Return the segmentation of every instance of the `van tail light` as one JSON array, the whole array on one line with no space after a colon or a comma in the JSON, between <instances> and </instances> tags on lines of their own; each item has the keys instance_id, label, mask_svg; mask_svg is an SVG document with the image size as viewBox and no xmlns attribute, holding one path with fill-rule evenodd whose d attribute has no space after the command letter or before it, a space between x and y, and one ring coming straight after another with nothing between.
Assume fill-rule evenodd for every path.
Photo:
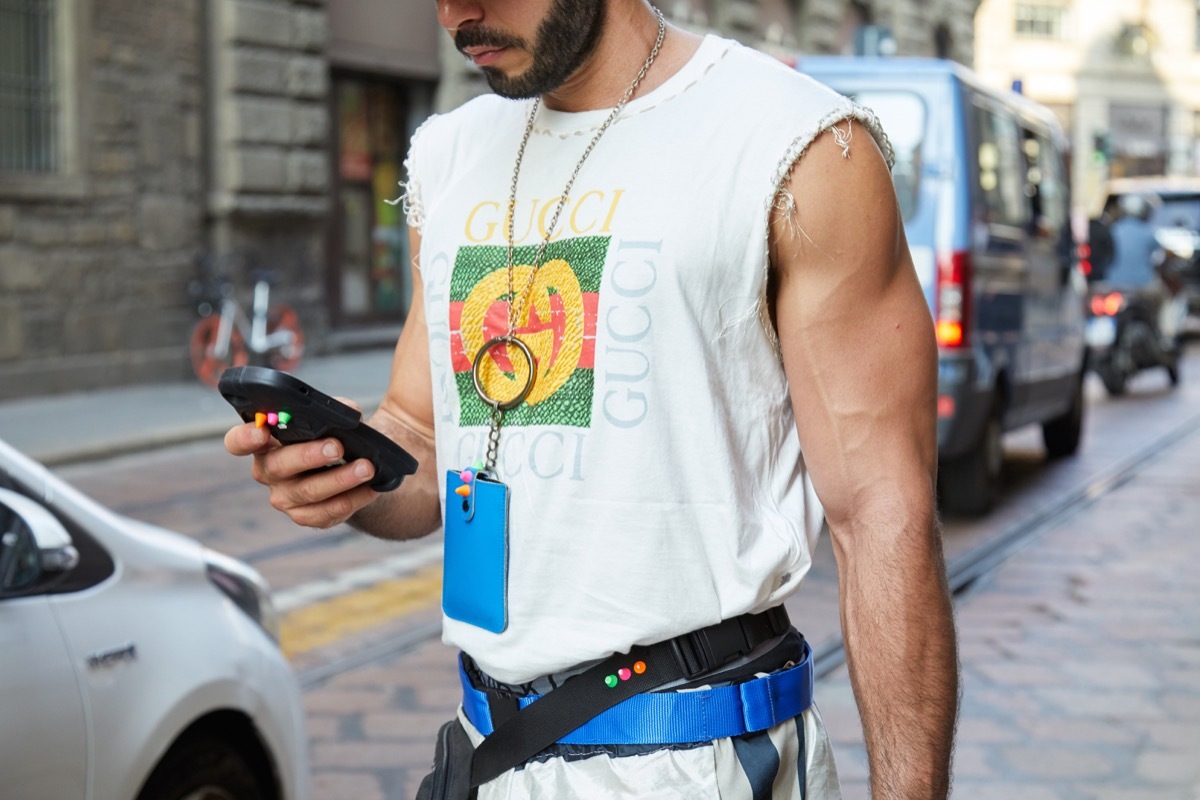
<instances>
[{"instance_id":1,"label":"van tail light","mask_svg":"<svg viewBox=\"0 0 1200 800\"><path fill-rule=\"evenodd\" d=\"M1079 269L1085 278L1091 276L1093 269L1093 265L1091 261L1092 250L1087 242L1078 244L1077 251Z\"/></svg>"},{"instance_id":2,"label":"van tail light","mask_svg":"<svg viewBox=\"0 0 1200 800\"><path fill-rule=\"evenodd\" d=\"M938 263L936 299L936 335L939 348L961 348L969 346L970 302L971 294L969 280L970 266L968 253L959 251L939 255Z\"/></svg>"}]
</instances>

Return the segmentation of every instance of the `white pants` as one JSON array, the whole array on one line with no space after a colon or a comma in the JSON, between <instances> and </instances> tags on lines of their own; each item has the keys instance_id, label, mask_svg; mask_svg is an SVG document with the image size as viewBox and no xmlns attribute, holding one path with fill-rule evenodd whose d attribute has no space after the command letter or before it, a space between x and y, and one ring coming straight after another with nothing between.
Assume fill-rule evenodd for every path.
<instances>
[{"instance_id":1,"label":"white pants","mask_svg":"<svg viewBox=\"0 0 1200 800\"><path fill-rule=\"evenodd\" d=\"M841 794L829 741L815 705L798 718L761 732L694 746L666 747L632 755L619 753L619 748L553 748L549 757L544 755L479 787L478 800L716 800L840 800ZM458 715L474 747L484 740L459 708Z\"/></svg>"}]
</instances>

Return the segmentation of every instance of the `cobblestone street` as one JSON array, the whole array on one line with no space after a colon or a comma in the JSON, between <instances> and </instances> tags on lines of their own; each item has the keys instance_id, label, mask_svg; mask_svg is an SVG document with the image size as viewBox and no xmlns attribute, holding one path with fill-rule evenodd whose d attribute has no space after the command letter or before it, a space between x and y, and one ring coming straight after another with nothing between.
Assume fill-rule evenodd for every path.
<instances>
[{"instance_id":1,"label":"cobblestone street","mask_svg":"<svg viewBox=\"0 0 1200 800\"><path fill-rule=\"evenodd\" d=\"M964 800L1196 800L1200 793L1200 580L1200 443L1194 434L1146 466L1128 482L1032 544L957 603L963 681L963 697L955 765L954 797ZM861 734L844 669L819 684L817 696L833 737L846 800L867 800L865 760Z\"/></svg>"}]
</instances>

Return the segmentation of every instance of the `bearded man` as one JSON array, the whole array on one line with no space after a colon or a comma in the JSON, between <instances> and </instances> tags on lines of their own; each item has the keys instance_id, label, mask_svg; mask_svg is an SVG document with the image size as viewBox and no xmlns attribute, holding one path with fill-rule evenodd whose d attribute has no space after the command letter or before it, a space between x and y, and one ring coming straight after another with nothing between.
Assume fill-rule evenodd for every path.
<instances>
[{"instance_id":1,"label":"bearded man","mask_svg":"<svg viewBox=\"0 0 1200 800\"><path fill-rule=\"evenodd\" d=\"M407 165L406 205L415 255L413 306L398 342L388 395L370 422L418 457L422 467L394 493L373 492L369 460L314 473L343 454L335 439L281 447L262 429L241 425L226 436L230 452L254 455L254 476L271 488L272 503L302 525L352 524L376 536L407 539L445 527L444 640L462 651L463 705L439 736L436 768L421 789L425 798L837 798L840 792L828 740L812 696L812 653L781 607L808 571L824 519L837 557L847 660L865 732L874 798L946 798L957 697L957 658L935 506L936 349L930 316L909 255L889 175L890 149L874 115L812 80L732 41L671 28L645 0L440 0L439 21L496 92L426 122L414 137Z\"/></svg>"}]
</instances>

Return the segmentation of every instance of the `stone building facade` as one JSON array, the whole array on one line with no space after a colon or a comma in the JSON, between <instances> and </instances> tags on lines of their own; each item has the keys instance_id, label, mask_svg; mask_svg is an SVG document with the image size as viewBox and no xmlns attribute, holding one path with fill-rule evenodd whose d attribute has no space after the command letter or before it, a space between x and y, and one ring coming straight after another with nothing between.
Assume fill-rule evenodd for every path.
<instances>
[{"instance_id":1,"label":"stone building facade","mask_svg":"<svg viewBox=\"0 0 1200 800\"><path fill-rule=\"evenodd\" d=\"M20 106L8 95L0 115L0 185L0 397L142 379L169 367L172 374L181 375L180 348L186 333L182 283L199 240L205 214L203 171L204 106L202 40L193 2L81 2L28 4L29 17L0 22L0 49L34 51L43 46L42 75L31 76L34 86L49 73L63 78L52 91L35 95L32 88Z\"/></svg>"},{"instance_id":2,"label":"stone building facade","mask_svg":"<svg viewBox=\"0 0 1200 800\"><path fill-rule=\"evenodd\" d=\"M24 54L0 64L0 198L0 399L149 381L191 380L187 344L197 315L186 289L202 253L280 273L273 297L298 309L309 353L392 342L403 322L409 291L407 239L400 210L394 205L410 135L431 112L453 107L485 87L436 26L434 3L418 0L28 0L0 7L0 49ZM789 61L804 53L892 52L950 57L970 64L975 0L665 0L667 17L690 29L730 36Z\"/></svg>"},{"instance_id":3,"label":"stone building facade","mask_svg":"<svg viewBox=\"0 0 1200 800\"><path fill-rule=\"evenodd\" d=\"M1054 109L1070 131L1073 145L1072 180L1074 195L1080 210L1094 215L1103 201L1103 184L1108 178L1159 174L1200 175L1200 5L1192 0L1039 0L1035 2L983 0L977 18L977 68L983 79L1000 88L1019 80L1026 95Z\"/></svg>"}]
</instances>

